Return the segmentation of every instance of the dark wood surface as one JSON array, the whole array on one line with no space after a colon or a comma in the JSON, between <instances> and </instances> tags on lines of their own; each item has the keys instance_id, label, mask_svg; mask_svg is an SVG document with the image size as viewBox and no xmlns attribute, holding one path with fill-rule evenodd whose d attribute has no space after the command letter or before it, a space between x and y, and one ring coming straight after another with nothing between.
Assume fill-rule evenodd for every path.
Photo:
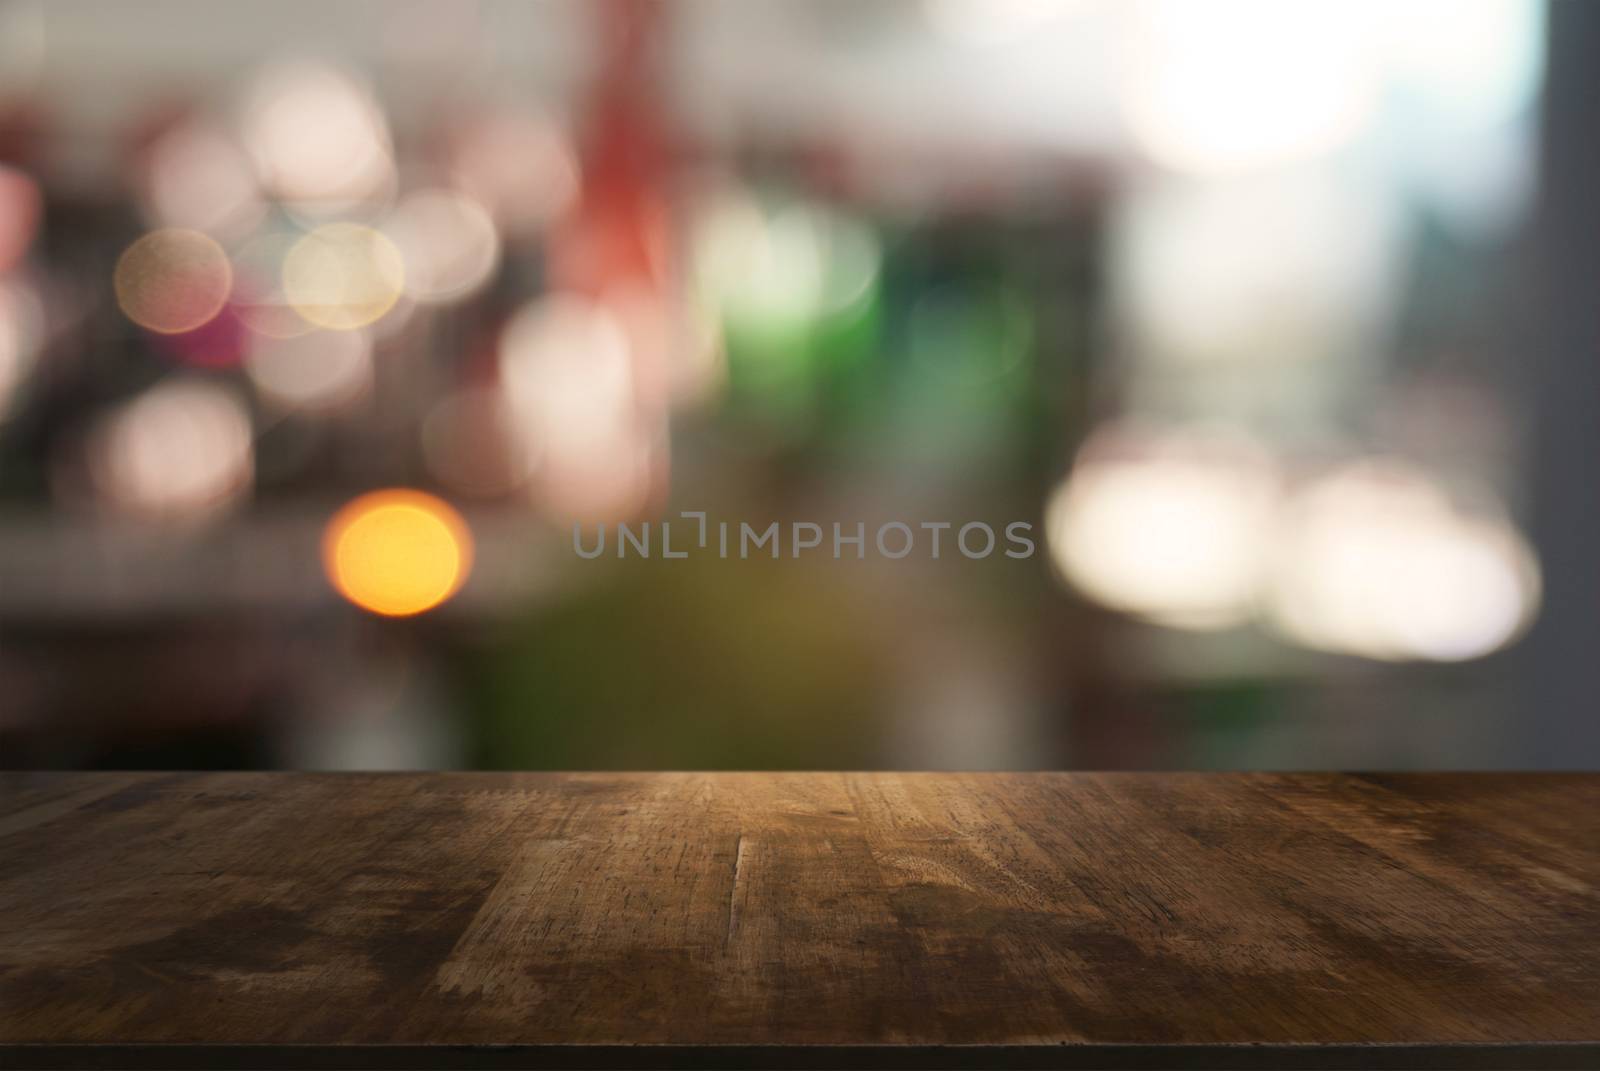
<instances>
[{"instance_id":1,"label":"dark wood surface","mask_svg":"<svg viewBox=\"0 0 1600 1071\"><path fill-rule=\"evenodd\" d=\"M8 1066L681 1067L1600 1067L1600 775L736 774L220 774L0 774L0 1064Z\"/></svg>"}]
</instances>

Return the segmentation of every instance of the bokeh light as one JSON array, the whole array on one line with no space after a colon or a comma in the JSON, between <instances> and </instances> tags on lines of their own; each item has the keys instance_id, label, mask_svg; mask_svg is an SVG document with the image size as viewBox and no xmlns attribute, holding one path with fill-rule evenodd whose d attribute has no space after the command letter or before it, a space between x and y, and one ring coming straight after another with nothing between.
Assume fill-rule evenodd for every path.
<instances>
[{"instance_id":1,"label":"bokeh light","mask_svg":"<svg viewBox=\"0 0 1600 1071\"><path fill-rule=\"evenodd\" d=\"M1177 628L1212 629L1240 624L1253 613L1260 594L1271 545L1277 475L1269 458L1245 440L1203 433L1144 436L1126 429L1104 430L1085 447L1071 475L1053 496L1046 510L1046 534L1057 568L1073 585L1101 604Z\"/></svg>"},{"instance_id":2,"label":"bokeh light","mask_svg":"<svg viewBox=\"0 0 1600 1071\"><path fill-rule=\"evenodd\" d=\"M285 338L258 336L252 341L245 360L249 377L264 398L280 407L293 410L326 411L343 407L363 396L370 387L373 373L371 339L365 331L316 331Z\"/></svg>"},{"instance_id":3,"label":"bokeh light","mask_svg":"<svg viewBox=\"0 0 1600 1071\"><path fill-rule=\"evenodd\" d=\"M454 184L488 209L495 220L510 235L525 237L540 233L575 203L579 192L579 165L571 142L553 122L539 115L507 111L469 119L461 124L452 152L451 175Z\"/></svg>"},{"instance_id":4,"label":"bokeh light","mask_svg":"<svg viewBox=\"0 0 1600 1071\"><path fill-rule=\"evenodd\" d=\"M245 143L267 188L302 213L324 217L388 197L397 180L387 126L381 110L366 88L349 75L333 67L308 62L287 64L265 73L246 106L243 122Z\"/></svg>"},{"instance_id":5,"label":"bokeh light","mask_svg":"<svg viewBox=\"0 0 1600 1071\"><path fill-rule=\"evenodd\" d=\"M1365 5L1319 1L1287 5L1271 0L1219 0L1199 5L1180 0L1145 0L1134 8L1135 27L1122 97L1130 129L1137 143L1154 162L1183 173L1210 174L1235 172L1319 155L1350 140L1371 115L1376 92Z\"/></svg>"},{"instance_id":6,"label":"bokeh light","mask_svg":"<svg viewBox=\"0 0 1600 1071\"><path fill-rule=\"evenodd\" d=\"M696 279L707 295L732 319L767 325L796 323L849 310L867 295L878 275L882 253L876 237L866 224L824 205L795 202L768 209L752 196L736 190L721 194L703 213L695 239Z\"/></svg>"},{"instance_id":7,"label":"bokeh light","mask_svg":"<svg viewBox=\"0 0 1600 1071\"><path fill-rule=\"evenodd\" d=\"M633 417L633 373L626 333L615 315L603 305L572 294L558 294L527 304L513 317L502 334L500 353L501 375L511 402L550 443L573 449L612 437Z\"/></svg>"},{"instance_id":8,"label":"bokeh light","mask_svg":"<svg viewBox=\"0 0 1600 1071\"><path fill-rule=\"evenodd\" d=\"M333 330L353 330L376 322L394 307L402 292L406 275L401 254L392 241L374 228L352 223L332 223L317 228L296 241L284 257L282 272L283 293L292 306L307 323Z\"/></svg>"},{"instance_id":9,"label":"bokeh light","mask_svg":"<svg viewBox=\"0 0 1600 1071\"><path fill-rule=\"evenodd\" d=\"M110 413L92 433L89 445L90 472L104 502L118 511L151 518L192 518L212 515L244 495L253 480L252 426L243 402L230 390L208 381L174 379L159 384Z\"/></svg>"},{"instance_id":10,"label":"bokeh light","mask_svg":"<svg viewBox=\"0 0 1600 1071\"><path fill-rule=\"evenodd\" d=\"M1314 648L1387 660L1456 661L1480 657L1509 643L1533 616L1538 600L1538 572L1532 553L1514 527L1493 516L1474 516L1459 511L1436 483L1412 467L1393 461L1371 461L1338 470L1306 487L1289 505L1272 599L1273 620L1289 637Z\"/></svg>"},{"instance_id":11,"label":"bokeh light","mask_svg":"<svg viewBox=\"0 0 1600 1071\"><path fill-rule=\"evenodd\" d=\"M150 149L146 167L145 194L150 214L158 224L199 230L220 237L239 237L249 233L264 217L266 209L249 156L221 131L201 122L189 121L180 123L160 137Z\"/></svg>"},{"instance_id":12,"label":"bokeh light","mask_svg":"<svg viewBox=\"0 0 1600 1071\"><path fill-rule=\"evenodd\" d=\"M114 271L114 287L119 307L129 319L145 329L161 334L175 334L195 330L215 317L227 301L232 285L232 268L227 255L214 239L198 231L182 228L165 228L148 233L129 246L120 257Z\"/></svg>"},{"instance_id":13,"label":"bokeh light","mask_svg":"<svg viewBox=\"0 0 1600 1071\"><path fill-rule=\"evenodd\" d=\"M364 494L345 505L328 523L323 540L324 563L329 579L340 594L359 607L384 616L410 616L432 609L453 596L465 581L472 567L473 544L467 525L457 511L439 498L416 490L392 489Z\"/></svg>"},{"instance_id":14,"label":"bokeh light","mask_svg":"<svg viewBox=\"0 0 1600 1071\"><path fill-rule=\"evenodd\" d=\"M610 307L573 294L557 294L526 305L507 325L500 342L501 379L525 437L525 448L540 450L539 488L546 504L559 514L593 520L611 520L637 511L650 489L652 451L638 414L633 360L625 327Z\"/></svg>"},{"instance_id":15,"label":"bokeh light","mask_svg":"<svg viewBox=\"0 0 1600 1071\"><path fill-rule=\"evenodd\" d=\"M449 190L424 190L405 196L385 223L382 231L394 242L404 261L405 293L421 302L443 302L466 296L485 284L498 264L500 249L499 234L487 211L475 200Z\"/></svg>"}]
</instances>

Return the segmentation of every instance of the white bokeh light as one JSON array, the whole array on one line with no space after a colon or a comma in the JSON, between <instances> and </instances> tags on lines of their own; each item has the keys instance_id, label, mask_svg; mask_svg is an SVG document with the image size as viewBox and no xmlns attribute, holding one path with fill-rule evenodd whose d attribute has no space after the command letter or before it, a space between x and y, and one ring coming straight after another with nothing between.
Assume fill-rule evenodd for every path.
<instances>
[{"instance_id":1,"label":"white bokeh light","mask_svg":"<svg viewBox=\"0 0 1600 1071\"><path fill-rule=\"evenodd\" d=\"M1046 533L1055 564L1071 584L1101 604L1175 627L1210 629L1234 626L1251 616L1259 596L1270 544L1277 473L1269 458L1248 442L1207 433L1145 436L1122 428L1100 432L1084 449L1067 480L1057 490L1046 507Z\"/></svg>"},{"instance_id":2,"label":"white bokeh light","mask_svg":"<svg viewBox=\"0 0 1600 1071\"><path fill-rule=\"evenodd\" d=\"M336 214L390 196L396 184L395 167L386 120L373 95L363 84L337 68L316 62L289 62L265 72L246 102L242 124L244 143L255 159L263 184L296 210L316 217Z\"/></svg>"},{"instance_id":3,"label":"white bokeh light","mask_svg":"<svg viewBox=\"0 0 1600 1071\"><path fill-rule=\"evenodd\" d=\"M213 514L245 494L253 477L253 435L249 413L235 393L209 382L178 379L160 383L111 412L98 426L91 437L89 463L94 482L107 504L120 511L144 517L195 518Z\"/></svg>"},{"instance_id":4,"label":"white bokeh light","mask_svg":"<svg viewBox=\"0 0 1600 1071\"><path fill-rule=\"evenodd\" d=\"M382 228L400 251L404 264L405 292L414 299L425 303L445 302L466 297L487 283L500 259L500 237L487 210L474 199L450 190L428 189L405 195Z\"/></svg>"},{"instance_id":5,"label":"white bokeh light","mask_svg":"<svg viewBox=\"0 0 1600 1071\"><path fill-rule=\"evenodd\" d=\"M1367 5L1316 0L1289 4L1276 0L1213 0L1204 4L1181 0L1143 0L1130 12L1134 21L1122 93L1125 115L1136 144L1157 164L1184 173L1207 174L1236 172L1328 152L1354 137L1373 112L1379 81L1371 44L1372 14Z\"/></svg>"},{"instance_id":6,"label":"white bokeh light","mask_svg":"<svg viewBox=\"0 0 1600 1071\"><path fill-rule=\"evenodd\" d=\"M1534 615L1538 599L1538 571L1530 548L1510 524L1497 518L1470 515L1457 510L1439 487L1419 471L1396 461L1355 464L1313 482L1293 498L1286 510L1271 600L1271 620L1288 636L1313 648L1386 660L1458 661L1483 656L1509 643Z\"/></svg>"}]
</instances>

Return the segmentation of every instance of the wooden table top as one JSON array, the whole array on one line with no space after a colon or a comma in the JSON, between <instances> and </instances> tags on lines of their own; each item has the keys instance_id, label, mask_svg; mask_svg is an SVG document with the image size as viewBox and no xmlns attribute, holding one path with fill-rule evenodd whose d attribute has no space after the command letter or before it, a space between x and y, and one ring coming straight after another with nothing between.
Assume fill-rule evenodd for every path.
<instances>
[{"instance_id":1,"label":"wooden table top","mask_svg":"<svg viewBox=\"0 0 1600 1071\"><path fill-rule=\"evenodd\" d=\"M0 774L0 1065L8 1067L323 1067L1600 1068L1600 775L1068 774L216 774Z\"/></svg>"}]
</instances>

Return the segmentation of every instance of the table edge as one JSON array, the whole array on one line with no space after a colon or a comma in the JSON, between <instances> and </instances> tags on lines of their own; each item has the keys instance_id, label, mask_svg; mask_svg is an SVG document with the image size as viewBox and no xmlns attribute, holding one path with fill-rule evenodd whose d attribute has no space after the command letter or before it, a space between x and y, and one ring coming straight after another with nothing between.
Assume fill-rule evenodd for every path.
<instances>
[{"instance_id":1,"label":"table edge","mask_svg":"<svg viewBox=\"0 0 1600 1071\"><path fill-rule=\"evenodd\" d=\"M1483 1043L1193 1044L1064 1043L1051 1045L802 1045L366 1044L234 1044L0 1043L0 1066L19 1071L101 1071L163 1068L172 1071L208 1071L220 1067L251 1071L292 1067L328 1071L450 1071L472 1069L491 1071L696 1071L736 1071L740 1069L843 1071L1142 1071L1256 1071L1587 1071L1600 1066L1600 1040L1588 1042Z\"/></svg>"}]
</instances>

